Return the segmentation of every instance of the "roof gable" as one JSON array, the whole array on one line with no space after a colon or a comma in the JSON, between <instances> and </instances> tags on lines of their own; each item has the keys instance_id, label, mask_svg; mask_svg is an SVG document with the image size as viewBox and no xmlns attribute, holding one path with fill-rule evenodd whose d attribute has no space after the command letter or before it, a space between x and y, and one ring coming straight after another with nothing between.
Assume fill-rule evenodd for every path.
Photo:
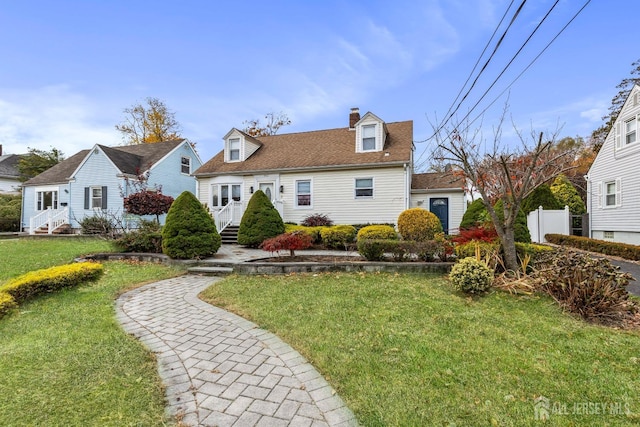
<instances>
[{"instance_id":1,"label":"roof gable","mask_svg":"<svg viewBox=\"0 0 640 427\"><path fill-rule=\"evenodd\" d=\"M0 156L0 177L7 178L13 178L18 179L20 175L18 168L18 163L20 159L20 155L11 154Z\"/></svg>"}]
</instances>

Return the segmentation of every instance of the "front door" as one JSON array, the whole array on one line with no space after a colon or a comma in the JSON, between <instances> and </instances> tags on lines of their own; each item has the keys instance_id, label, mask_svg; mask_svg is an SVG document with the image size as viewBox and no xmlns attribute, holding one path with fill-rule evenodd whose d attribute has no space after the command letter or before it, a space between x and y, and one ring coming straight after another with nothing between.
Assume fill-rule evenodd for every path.
<instances>
[{"instance_id":1,"label":"front door","mask_svg":"<svg viewBox=\"0 0 640 427\"><path fill-rule=\"evenodd\" d=\"M448 198L431 198L429 205L430 211L436 215L439 219L442 225L442 227L445 233L448 234Z\"/></svg>"},{"instance_id":2,"label":"front door","mask_svg":"<svg viewBox=\"0 0 640 427\"><path fill-rule=\"evenodd\" d=\"M259 184L259 189L264 192L268 199L273 203L274 201L274 183L272 182L265 182Z\"/></svg>"}]
</instances>

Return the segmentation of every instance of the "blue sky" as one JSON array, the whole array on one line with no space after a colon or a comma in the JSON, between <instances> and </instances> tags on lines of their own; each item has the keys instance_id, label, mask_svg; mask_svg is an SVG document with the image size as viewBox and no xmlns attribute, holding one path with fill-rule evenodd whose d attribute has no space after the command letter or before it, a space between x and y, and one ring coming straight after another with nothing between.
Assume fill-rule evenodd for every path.
<instances>
[{"instance_id":1,"label":"blue sky","mask_svg":"<svg viewBox=\"0 0 640 427\"><path fill-rule=\"evenodd\" d=\"M114 126L124 120L123 109L150 96L163 100L183 126L183 135L196 142L200 156L205 162L222 148L222 136L245 120L260 117L271 111L284 111L294 122L280 131L285 133L347 126L350 106L373 112L387 122L414 120L414 139L419 142L430 136L435 118L444 116L508 5L509 0L323 1L220 2L193 0L171 1L0 1L0 139L4 153L23 153L29 148L59 148L68 156L93 144L120 145L123 141ZM599 1L593 1L511 89L509 100L513 120L521 129L552 130L562 124L562 136L586 135L598 127L620 80L630 74L631 63L640 57L633 45L638 39L638 0ZM552 4L551 0L528 0L487 70L459 111L464 114L498 74ZM581 0L561 0L542 27L472 118L498 95L585 2ZM504 97L486 112L482 124L488 128L495 122L504 103ZM427 144L417 144L418 156Z\"/></svg>"}]
</instances>

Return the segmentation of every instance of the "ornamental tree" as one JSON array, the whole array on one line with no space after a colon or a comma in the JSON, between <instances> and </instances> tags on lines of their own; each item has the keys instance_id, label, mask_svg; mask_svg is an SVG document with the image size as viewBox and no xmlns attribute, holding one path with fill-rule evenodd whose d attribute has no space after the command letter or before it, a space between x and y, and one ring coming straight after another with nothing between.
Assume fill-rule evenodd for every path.
<instances>
[{"instance_id":1,"label":"ornamental tree","mask_svg":"<svg viewBox=\"0 0 640 427\"><path fill-rule=\"evenodd\" d=\"M507 111L506 107L494 131L493 141L486 141L483 137L480 129L471 130L471 123L463 122L434 126L436 142L434 157L453 164L457 174L465 178L481 196L486 209L499 237L504 254L504 260L507 270L516 271L520 269L517 257L515 242L515 223L524 198L531 194L535 188L572 167L575 156L573 150L552 150L557 132L546 135L532 130L530 136L525 136L514 126L517 140L506 143L502 141L502 127ZM494 207L500 199L502 203L502 216Z\"/></svg>"},{"instance_id":2,"label":"ornamental tree","mask_svg":"<svg viewBox=\"0 0 640 427\"><path fill-rule=\"evenodd\" d=\"M273 253L283 250L289 250L291 258L295 256L295 250L301 250L306 249L312 246L312 239L309 234L302 232L291 232L282 234L270 239L265 240L260 246L263 250Z\"/></svg>"},{"instance_id":3,"label":"ornamental tree","mask_svg":"<svg viewBox=\"0 0 640 427\"><path fill-rule=\"evenodd\" d=\"M130 214L139 215L156 215L156 222L159 222L159 216L168 212L174 200L173 197L164 195L156 191L143 190L136 193L134 193L124 198L124 210Z\"/></svg>"}]
</instances>

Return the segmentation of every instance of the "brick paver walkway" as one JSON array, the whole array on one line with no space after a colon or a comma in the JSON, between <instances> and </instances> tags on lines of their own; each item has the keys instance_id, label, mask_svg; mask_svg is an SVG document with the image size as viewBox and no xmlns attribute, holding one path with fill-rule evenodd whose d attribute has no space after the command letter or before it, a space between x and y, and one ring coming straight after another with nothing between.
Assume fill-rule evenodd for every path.
<instances>
[{"instance_id":1,"label":"brick paver walkway","mask_svg":"<svg viewBox=\"0 0 640 427\"><path fill-rule=\"evenodd\" d=\"M236 315L210 305L196 298L199 293L219 278L184 276L147 285L122 295L117 302L118 318L125 330L138 338L157 354L160 374L165 384L169 412L181 418L183 425L198 426L347 426L358 425L353 414L325 380L300 354L273 334Z\"/></svg>"}]
</instances>

